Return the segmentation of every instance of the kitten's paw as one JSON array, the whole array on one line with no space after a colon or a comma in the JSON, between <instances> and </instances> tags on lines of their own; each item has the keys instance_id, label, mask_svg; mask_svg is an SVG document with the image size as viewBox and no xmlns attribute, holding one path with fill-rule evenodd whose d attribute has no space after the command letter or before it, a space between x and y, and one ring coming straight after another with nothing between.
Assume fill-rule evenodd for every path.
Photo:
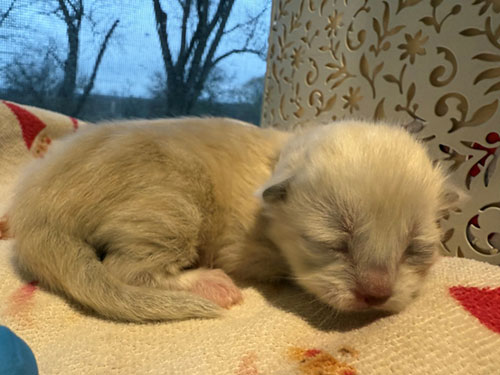
<instances>
[{"instance_id":1,"label":"kitten's paw","mask_svg":"<svg viewBox=\"0 0 500 375\"><path fill-rule=\"evenodd\" d=\"M240 290L226 273L219 269L199 269L195 279L189 290L194 293L214 302L215 303L224 308L229 308L234 305L242 302L243 298Z\"/></svg>"}]
</instances>

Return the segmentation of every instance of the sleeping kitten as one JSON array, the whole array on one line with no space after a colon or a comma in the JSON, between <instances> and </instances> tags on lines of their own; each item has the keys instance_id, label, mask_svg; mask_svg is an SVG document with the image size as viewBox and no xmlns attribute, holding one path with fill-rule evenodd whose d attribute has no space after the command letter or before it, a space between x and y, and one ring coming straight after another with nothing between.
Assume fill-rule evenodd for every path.
<instances>
[{"instance_id":1,"label":"sleeping kitten","mask_svg":"<svg viewBox=\"0 0 500 375\"><path fill-rule=\"evenodd\" d=\"M423 146L400 127L378 124L346 122L313 128L295 134L245 125L233 119L180 119L111 123L83 129L49 150L44 159L33 162L22 179L8 215L10 227L16 239L16 254L21 267L35 276L45 287L63 294L105 317L129 321L140 321L218 316L226 308L242 300L241 293L228 276L266 280L290 277L323 301L338 309L353 310L372 308L399 311L416 296L425 275L436 257L440 234L437 223L441 215L456 202L458 195L449 192L443 172L432 164Z\"/></svg>"}]
</instances>

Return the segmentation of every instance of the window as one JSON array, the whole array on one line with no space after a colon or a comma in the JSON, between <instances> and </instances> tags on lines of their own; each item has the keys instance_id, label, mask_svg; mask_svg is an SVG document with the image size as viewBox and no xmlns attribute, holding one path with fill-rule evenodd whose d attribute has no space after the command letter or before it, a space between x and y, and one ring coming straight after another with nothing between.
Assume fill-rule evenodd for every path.
<instances>
[{"instance_id":1,"label":"window","mask_svg":"<svg viewBox=\"0 0 500 375\"><path fill-rule=\"evenodd\" d=\"M0 0L0 98L54 110L89 121L124 118L154 118L168 116L201 115L228 116L259 124L260 118L270 13L270 2L263 0L154 0L144 1L122 0Z\"/></svg>"}]
</instances>

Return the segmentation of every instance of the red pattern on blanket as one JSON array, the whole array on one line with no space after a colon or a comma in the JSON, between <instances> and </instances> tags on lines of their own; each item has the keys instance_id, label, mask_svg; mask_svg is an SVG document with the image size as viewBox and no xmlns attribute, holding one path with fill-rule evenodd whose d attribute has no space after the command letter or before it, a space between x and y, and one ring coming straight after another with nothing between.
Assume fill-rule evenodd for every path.
<instances>
[{"instance_id":1,"label":"red pattern on blanket","mask_svg":"<svg viewBox=\"0 0 500 375\"><path fill-rule=\"evenodd\" d=\"M482 289L474 287L454 286L449 289L451 295L469 312L474 316L485 326L496 333L500 333L500 288L496 288L492 289L488 287Z\"/></svg>"}]
</instances>

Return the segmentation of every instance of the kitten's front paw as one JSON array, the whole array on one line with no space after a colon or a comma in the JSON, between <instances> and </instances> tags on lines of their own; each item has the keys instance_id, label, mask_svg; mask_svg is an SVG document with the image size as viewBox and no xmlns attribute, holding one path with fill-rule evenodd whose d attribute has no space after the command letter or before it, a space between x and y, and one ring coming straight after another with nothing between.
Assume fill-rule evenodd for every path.
<instances>
[{"instance_id":1,"label":"kitten's front paw","mask_svg":"<svg viewBox=\"0 0 500 375\"><path fill-rule=\"evenodd\" d=\"M200 269L197 276L190 289L191 292L210 300L224 308L229 308L234 305L242 302L243 298L240 290L226 273L219 269Z\"/></svg>"}]
</instances>

